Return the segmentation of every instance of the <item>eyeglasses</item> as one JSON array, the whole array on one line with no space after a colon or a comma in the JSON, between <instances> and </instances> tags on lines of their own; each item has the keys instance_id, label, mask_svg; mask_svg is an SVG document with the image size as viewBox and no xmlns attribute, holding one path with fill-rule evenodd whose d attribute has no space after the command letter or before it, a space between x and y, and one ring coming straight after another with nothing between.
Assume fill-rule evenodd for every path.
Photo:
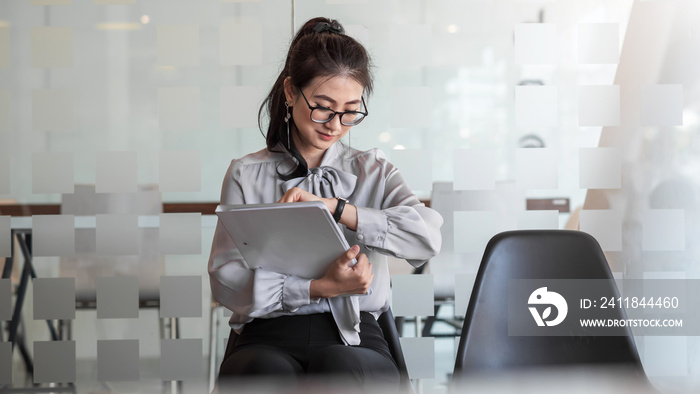
<instances>
[{"instance_id":1,"label":"eyeglasses","mask_svg":"<svg viewBox=\"0 0 700 394\"><path fill-rule=\"evenodd\" d=\"M357 125L368 115L368 111L348 111L338 112L326 107L320 106L312 107L301 89L298 88L308 107L311 110L310 117L313 122L322 124L330 122L336 115L340 115L340 123L345 126L353 126ZM362 98L361 96L362 108L366 108L363 96Z\"/></svg>"}]
</instances>

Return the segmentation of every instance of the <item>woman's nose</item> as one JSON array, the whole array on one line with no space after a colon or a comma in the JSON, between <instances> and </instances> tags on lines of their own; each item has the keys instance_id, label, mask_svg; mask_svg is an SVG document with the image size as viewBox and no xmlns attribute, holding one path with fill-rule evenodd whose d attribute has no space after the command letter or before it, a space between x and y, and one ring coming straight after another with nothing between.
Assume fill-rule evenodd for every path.
<instances>
[{"instance_id":1,"label":"woman's nose","mask_svg":"<svg viewBox=\"0 0 700 394\"><path fill-rule=\"evenodd\" d=\"M340 115L336 114L329 122L325 123L326 128L331 131L334 132L339 132L341 129L342 125L340 122Z\"/></svg>"}]
</instances>

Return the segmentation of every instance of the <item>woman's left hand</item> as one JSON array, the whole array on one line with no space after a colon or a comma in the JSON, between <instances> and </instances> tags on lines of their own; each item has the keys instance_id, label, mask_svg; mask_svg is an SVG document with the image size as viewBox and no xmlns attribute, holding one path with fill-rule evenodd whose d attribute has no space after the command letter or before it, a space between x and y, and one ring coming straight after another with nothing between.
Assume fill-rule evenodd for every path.
<instances>
[{"instance_id":1,"label":"woman's left hand","mask_svg":"<svg viewBox=\"0 0 700 394\"><path fill-rule=\"evenodd\" d=\"M301 202L310 201L322 201L327 207L332 214L334 212L337 204L337 200L330 198L322 198L304 190L297 187L295 187L288 190L277 203Z\"/></svg>"}]
</instances>

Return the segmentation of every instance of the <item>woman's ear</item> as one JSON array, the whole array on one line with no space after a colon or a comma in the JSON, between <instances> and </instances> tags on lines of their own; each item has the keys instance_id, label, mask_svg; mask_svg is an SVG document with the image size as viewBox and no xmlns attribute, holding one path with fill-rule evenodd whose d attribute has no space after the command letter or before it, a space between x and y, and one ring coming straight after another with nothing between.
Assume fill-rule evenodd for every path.
<instances>
[{"instance_id":1,"label":"woman's ear","mask_svg":"<svg viewBox=\"0 0 700 394\"><path fill-rule=\"evenodd\" d=\"M295 88L292 83L291 78L292 77L286 77L284 81L284 89L285 97L286 101L290 103L291 107L295 101L296 94L295 89Z\"/></svg>"}]
</instances>

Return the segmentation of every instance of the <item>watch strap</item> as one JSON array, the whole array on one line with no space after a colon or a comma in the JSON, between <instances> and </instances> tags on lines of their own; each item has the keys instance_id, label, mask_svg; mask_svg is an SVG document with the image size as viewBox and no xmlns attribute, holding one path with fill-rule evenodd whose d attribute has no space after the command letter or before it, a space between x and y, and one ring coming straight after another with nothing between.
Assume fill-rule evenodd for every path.
<instances>
[{"instance_id":1,"label":"watch strap","mask_svg":"<svg viewBox=\"0 0 700 394\"><path fill-rule=\"evenodd\" d=\"M341 197L336 197L338 201L337 206L333 215L334 220L338 223L339 223L345 206L347 202L347 200Z\"/></svg>"}]
</instances>

